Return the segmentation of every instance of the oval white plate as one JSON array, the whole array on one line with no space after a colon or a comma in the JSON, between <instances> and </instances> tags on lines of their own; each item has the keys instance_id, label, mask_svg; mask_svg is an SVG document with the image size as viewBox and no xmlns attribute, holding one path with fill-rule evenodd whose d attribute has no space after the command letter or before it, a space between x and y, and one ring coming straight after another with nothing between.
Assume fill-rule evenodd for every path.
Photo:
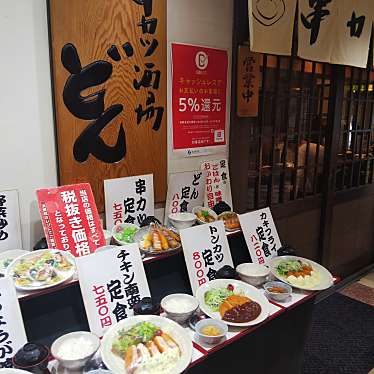
<instances>
[{"instance_id":1,"label":"oval white plate","mask_svg":"<svg viewBox=\"0 0 374 374\"><path fill-rule=\"evenodd\" d=\"M5 369L0 369L0 374L20 374L31 373L28 371L26 371L18 369L10 368L3 368Z\"/></svg>"},{"instance_id":2,"label":"oval white plate","mask_svg":"<svg viewBox=\"0 0 374 374\"><path fill-rule=\"evenodd\" d=\"M6 270L7 268L10 264L13 261L20 256L30 253L30 252L25 250L19 249L12 249L14 250L9 250L0 253L0 274L4 274L5 276ZM10 262L6 267L5 263L9 260Z\"/></svg>"},{"instance_id":3,"label":"oval white plate","mask_svg":"<svg viewBox=\"0 0 374 374\"><path fill-rule=\"evenodd\" d=\"M75 265L75 260L73 255L69 252L50 249L46 249L44 250L39 250L28 253L19 257L12 262L7 269L6 275L13 278L15 266L22 260L32 259L34 257L39 256L45 253L50 252L55 253L59 253L67 259L74 266L68 271L60 271L56 270L57 274L63 278L61 280L52 284L40 284L40 282L36 282L28 286L22 286L18 285L14 282L16 288L23 291L27 291L38 290L54 287L72 278L76 270Z\"/></svg>"},{"instance_id":4,"label":"oval white plate","mask_svg":"<svg viewBox=\"0 0 374 374\"><path fill-rule=\"evenodd\" d=\"M325 268L321 265L311 260L304 258L296 256L281 256L279 257L275 257L271 260L270 265L270 269L272 274L278 279L282 281L295 288L311 291L317 291L327 289L333 285L333 277L331 273ZM313 269L319 273L321 278L320 283L316 286L311 288L299 286L288 282L286 278L282 276L277 273L277 269L278 263L283 260L299 260L306 263L311 265Z\"/></svg>"},{"instance_id":5,"label":"oval white plate","mask_svg":"<svg viewBox=\"0 0 374 374\"><path fill-rule=\"evenodd\" d=\"M102 339L101 350L102 359L107 368L116 374L126 374L127 372L124 365L124 360L112 352L112 344L118 335L118 331L123 329L127 330L136 324L142 322L148 322L152 323L170 335L176 342L178 344L181 351L181 357L170 373L163 373L166 374L177 374L182 372L187 368L191 361L192 353L192 341L186 330L175 322L163 317L151 315L145 316L134 316L123 320L109 328Z\"/></svg>"},{"instance_id":6,"label":"oval white plate","mask_svg":"<svg viewBox=\"0 0 374 374\"><path fill-rule=\"evenodd\" d=\"M228 325L243 327L250 326L257 324L265 320L269 316L270 310L270 305L268 300L261 291L260 292L257 288L246 283L238 280L228 279L217 279L209 282L201 286L197 289L196 296L199 302L200 308L207 315L212 318L220 320ZM216 288L226 288L230 284L234 286L234 294L236 290L243 295L258 303L261 307L261 312L259 316L255 319L251 321L243 323L237 323L229 322L222 320L219 312L213 312L208 305L206 305L204 297L205 293L211 289Z\"/></svg>"}]
</instances>

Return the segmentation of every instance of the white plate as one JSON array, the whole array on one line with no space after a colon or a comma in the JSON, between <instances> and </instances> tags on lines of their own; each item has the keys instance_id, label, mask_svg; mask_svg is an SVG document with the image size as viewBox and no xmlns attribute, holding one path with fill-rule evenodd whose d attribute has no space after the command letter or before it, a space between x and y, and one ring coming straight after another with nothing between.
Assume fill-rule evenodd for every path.
<instances>
[{"instance_id":1,"label":"white plate","mask_svg":"<svg viewBox=\"0 0 374 374\"><path fill-rule=\"evenodd\" d=\"M56 270L57 274L62 277L61 280L52 284L44 284L40 282L35 281L33 285L25 286L18 285L14 282L16 288L20 290L25 291L39 290L48 288L53 287L62 283L72 278L75 272L75 260L73 255L69 252L49 249L39 250L27 253L19 257L12 262L7 269L6 275L13 278L14 274L14 269L20 261L34 258L48 252L55 253L59 253L67 259L73 265L71 269L67 271L60 271Z\"/></svg>"},{"instance_id":2,"label":"white plate","mask_svg":"<svg viewBox=\"0 0 374 374\"><path fill-rule=\"evenodd\" d=\"M9 250L0 253L0 274L5 274L7 268L10 264L13 261L20 256L26 254L30 253L30 252L25 250L19 249L15 249L13 250ZM7 262L10 261L8 265L6 265L6 261Z\"/></svg>"},{"instance_id":3,"label":"white plate","mask_svg":"<svg viewBox=\"0 0 374 374\"><path fill-rule=\"evenodd\" d=\"M243 327L250 326L257 324L265 320L269 316L270 310L270 305L268 300L261 291L254 287L244 282L238 280L228 279L216 279L204 284L197 289L196 296L199 302L200 308L207 315L212 318L220 320L228 325L235 326ZM259 316L255 319L251 321L243 323L237 323L229 322L222 320L219 312L213 312L210 308L205 302L204 296L206 292L214 288L226 288L230 284L234 286L234 293L236 293L235 290L236 290L243 295L258 303L261 307L261 312Z\"/></svg>"},{"instance_id":4,"label":"white plate","mask_svg":"<svg viewBox=\"0 0 374 374\"><path fill-rule=\"evenodd\" d=\"M124 365L124 360L112 352L112 347L113 341L117 338L119 330L123 329L127 330L136 324L142 322L148 322L152 323L170 335L176 342L178 344L181 351L181 357L174 367L171 372L163 374L177 374L182 372L187 368L191 361L193 348L191 339L186 330L175 322L163 317L151 315L145 316L134 316L123 320L109 328L102 340L101 351L102 359L107 368L116 374L126 374L127 372Z\"/></svg>"},{"instance_id":5,"label":"white plate","mask_svg":"<svg viewBox=\"0 0 374 374\"><path fill-rule=\"evenodd\" d=\"M31 373L28 371L26 371L18 369L10 368L3 368L5 369L0 369L0 374L20 374Z\"/></svg>"},{"instance_id":6,"label":"white plate","mask_svg":"<svg viewBox=\"0 0 374 374\"><path fill-rule=\"evenodd\" d=\"M325 268L321 265L311 260L304 258L296 256L282 256L278 257L274 257L271 261L270 264L270 269L272 274L278 279L286 283L295 288L311 291L317 291L327 289L333 285L333 277L331 273ZM276 269L278 265L278 263L283 260L299 260L310 265L313 269L319 273L320 277L320 282L318 285L311 288L299 286L288 282L286 278L278 274Z\"/></svg>"}]
</instances>

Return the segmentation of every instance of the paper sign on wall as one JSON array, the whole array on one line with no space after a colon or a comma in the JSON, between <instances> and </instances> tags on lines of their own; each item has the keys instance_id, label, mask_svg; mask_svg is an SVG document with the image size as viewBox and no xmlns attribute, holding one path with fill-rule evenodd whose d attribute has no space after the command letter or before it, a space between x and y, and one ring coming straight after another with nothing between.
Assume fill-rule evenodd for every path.
<instances>
[{"instance_id":1,"label":"paper sign on wall","mask_svg":"<svg viewBox=\"0 0 374 374\"><path fill-rule=\"evenodd\" d=\"M204 171L206 171L206 184L205 191L204 206L211 208L215 205L221 201L225 202L233 209L232 201L230 179L229 174L228 163L226 159L222 159L220 160L206 161L202 163L201 168Z\"/></svg>"},{"instance_id":2,"label":"paper sign on wall","mask_svg":"<svg viewBox=\"0 0 374 374\"><path fill-rule=\"evenodd\" d=\"M11 368L12 364L11 359L16 353L27 341L25 330L19 304L16 293L15 287L12 279L8 277L0 278L0 356L0 368Z\"/></svg>"},{"instance_id":3,"label":"paper sign on wall","mask_svg":"<svg viewBox=\"0 0 374 374\"><path fill-rule=\"evenodd\" d=\"M182 230L180 232L181 239L192 291L195 294L197 288L208 281L215 279L216 271L225 265L233 266L233 263L225 230L223 221L217 221L213 223L197 226Z\"/></svg>"},{"instance_id":4,"label":"paper sign on wall","mask_svg":"<svg viewBox=\"0 0 374 374\"><path fill-rule=\"evenodd\" d=\"M260 52L279 55L291 55L293 30L296 7L297 0L248 0L250 45L252 52Z\"/></svg>"},{"instance_id":5,"label":"paper sign on wall","mask_svg":"<svg viewBox=\"0 0 374 374\"><path fill-rule=\"evenodd\" d=\"M77 257L87 255L94 252L98 248L105 245L105 240L98 213L91 188L87 182L80 184L70 185L53 188L37 190L38 203L45 233L49 248L68 251Z\"/></svg>"},{"instance_id":6,"label":"paper sign on wall","mask_svg":"<svg viewBox=\"0 0 374 374\"><path fill-rule=\"evenodd\" d=\"M272 258L277 255L277 250L281 247L281 243L273 220L271 212L269 208L265 208L263 209L239 215L239 219L247 246L253 263L264 264L269 263Z\"/></svg>"},{"instance_id":7,"label":"paper sign on wall","mask_svg":"<svg viewBox=\"0 0 374 374\"><path fill-rule=\"evenodd\" d=\"M150 293L140 253L137 244L130 244L130 245L102 250L92 255L80 258L76 260L80 286L88 320L91 331L101 337L110 326L124 319L133 315L133 307L141 298L150 296Z\"/></svg>"},{"instance_id":8,"label":"paper sign on wall","mask_svg":"<svg viewBox=\"0 0 374 374\"><path fill-rule=\"evenodd\" d=\"M154 215L154 199L153 178L153 174L147 174L149 175L144 175L105 180L104 182L106 221L106 226L108 230L112 229L114 225L124 222L131 223L139 225L147 216Z\"/></svg>"},{"instance_id":9,"label":"paper sign on wall","mask_svg":"<svg viewBox=\"0 0 374 374\"><path fill-rule=\"evenodd\" d=\"M201 148L206 155L208 147L226 145L226 111L227 89L228 54L227 50L209 48L201 46L177 44L173 42L172 47L172 100L173 132L173 150L188 150L186 156L202 155L200 151L196 153L196 148Z\"/></svg>"},{"instance_id":10,"label":"paper sign on wall","mask_svg":"<svg viewBox=\"0 0 374 374\"><path fill-rule=\"evenodd\" d=\"M165 217L164 222L167 223L169 213L187 212L191 212L193 207L202 206L204 201L205 183L205 172L201 171L194 171L190 172L174 173L169 175L167 198L165 208Z\"/></svg>"},{"instance_id":11,"label":"paper sign on wall","mask_svg":"<svg viewBox=\"0 0 374 374\"><path fill-rule=\"evenodd\" d=\"M11 249L22 249L21 230L19 210L18 190L9 190L7 191L0 191L0 252Z\"/></svg>"}]
</instances>

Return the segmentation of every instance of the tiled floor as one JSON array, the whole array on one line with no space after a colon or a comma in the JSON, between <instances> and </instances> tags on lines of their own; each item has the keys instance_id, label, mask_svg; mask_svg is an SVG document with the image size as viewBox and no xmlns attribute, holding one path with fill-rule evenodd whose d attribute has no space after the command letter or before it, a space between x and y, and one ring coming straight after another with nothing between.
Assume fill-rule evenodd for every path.
<instances>
[{"instance_id":1,"label":"tiled floor","mask_svg":"<svg viewBox=\"0 0 374 374\"><path fill-rule=\"evenodd\" d=\"M350 285L344 288L340 293L351 298L361 302L365 303L374 307L374 271L373 271L366 275L357 282Z\"/></svg>"}]
</instances>

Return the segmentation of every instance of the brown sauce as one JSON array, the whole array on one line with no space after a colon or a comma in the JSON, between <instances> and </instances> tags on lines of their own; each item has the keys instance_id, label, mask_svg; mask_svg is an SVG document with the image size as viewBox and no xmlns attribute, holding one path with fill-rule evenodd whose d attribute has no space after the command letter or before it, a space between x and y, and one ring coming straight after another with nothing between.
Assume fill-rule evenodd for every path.
<instances>
[{"instance_id":1,"label":"brown sauce","mask_svg":"<svg viewBox=\"0 0 374 374\"><path fill-rule=\"evenodd\" d=\"M260 315L261 311L261 306L257 302L251 301L252 302L247 302L241 305L238 305L226 311L222 319L228 322L239 323L243 323L251 321L255 319Z\"/></svg>"}]
</instances>

